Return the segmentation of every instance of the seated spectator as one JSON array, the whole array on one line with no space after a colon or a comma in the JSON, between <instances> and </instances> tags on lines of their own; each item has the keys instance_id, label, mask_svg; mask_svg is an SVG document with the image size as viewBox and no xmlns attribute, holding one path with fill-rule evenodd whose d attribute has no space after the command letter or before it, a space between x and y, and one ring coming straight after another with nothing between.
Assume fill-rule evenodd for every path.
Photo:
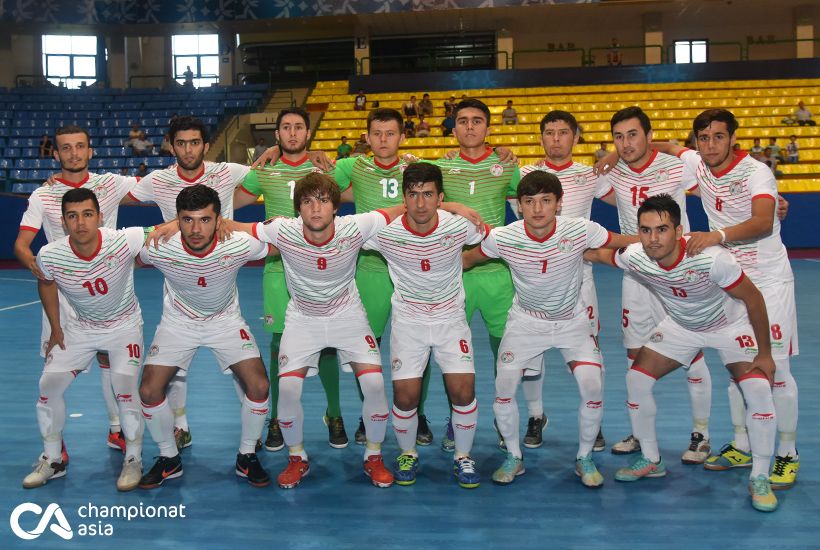
<instances>
[{"instance_id":1,"label":"seated spectator","mask_svg":"<svg viewBox=\"0 0 820 550\"><path fill-rule=\"evenodd\" d=\"M512 107L513 103L513 100L508 100L505 108L502 112L502 124L517 124L517 115L516 110Z\"/></svg>"},{"instance_id":2,"label":"seated spectator","mask_svg":"<svg viewBox=\"0 0 820 550\"><path fill-rule=\"evenodd\" d=\"M767 148L771 150L771 154L776 157L779 162L784 163L785 159L781 151L782 148L776 144L776 137L769 137L769 143Z\"/></svg>"},{"instance_id":3,"label":"seated spectator","mask_svg":"<svg viewBox=\"0 0 820 550\"><path fill-rule=\"evenodd\" d=\"M354 144L353 151L351 155L352 156L367 155L371 149L366 139L367 135L366 133L362 133L358 141Z\"/></svg>"},{"instance_id":4,"label":"seated spectator","mask_svg":"<svg viewBox=\"0 0 820 550\"><path fill-rule=\"evenodd\" d=\"M778 170L777 167L779 159L774 153L770 147L766 147L763 153L760 161L767 165L775 176L782 176L782 171Z\"/></svg>"},{"instance_id":5,"label":"seated spectator","mask_svg":"<svg viewBox=\"0 0 820 550\"><path fill-rule=\"evenodd\" d=\"M418 106L419 110L419 115L432 116L434 112L434 107L430 97L429 93L424 93L423 97Z\"/></svg>"},{"instance_id":6,"label":"seated spectator","mask_svg":"<svg viewBox=\"0 0 820 550\"><path fill-rule=\"evenodd\" d=\"M762 156L764 149L761 145L761 138L754 138L753 142L753 146L750 148L749 153L753 158L758 159Z\"/></svg>"},{"instance_id":7,"label":"seated spectator","mask_svg":"<svg viewBox=\"0 0 820 550\"><path fill-rule=\"evenodd\" d=\"M354 147L347 143L347 136L341 136L341 144L337 148L337 153L336 160L350 157Z\"/></svg>"},{"instance_id":8,"label":"seated spectator","mask_svg":"<svg viewBox=\"0 0 820 550\"><path fill-rule=\"evenodd\" d=\"M445 101L444 104L445 117L453 113L456 105L455 96L451 94L449 100Z\"/></svg>"},{"instance_id":9,"label":"seated spectator","mask_svg":"<svg viewBox=\"0 0 820 550\"><path fill-rule=\"evenodd\" d=\"M358 111L362 111L366 109L367 98L363 90L359 90L359 91L354 100L354 110Z\"/></svg>"},{"instance_id":10,"label":"seated spectator","mask_svg":"<svg viewBox=\"0 0 820 550\"><path fill-rule=\"evenodd\" d=\"M154 152L154 147L153 143L147 140L144 132L140 132L139 138L130 140L127 146L132 147L132 155L136 157L141 157L153 154Z\"/></svg>"},{"instance_id":11,"label":"seated spectator","mask_svg":"<svg viewBox=\"0 0 820 550\"><path fill-rule=\"evenodd\" d=\"M441 124L442 131L444 137L450 136L452 135L455 124L454 112L451 112L448 116L444 118Z\"/></svg>"},{"instance_id":12,"label":"seated spectator","mask_svg":"<svg viewBox=\"0 0 820 550\"><path fill-rule=\"evenodd\" d=\"M147 169L147 167L145 163L140 163L137 170L136 175L138 177L143 177L147 175L148 174Z\"/></svg>"},{"instance_id":13,"label":"seated spectator","mask_svg":"<svg viewBox=\"0 0 820 550\"><path fill-rule=\"evenodd\" d=\"M170 133L165 133L162 140L160 148L160 155L165 156L174 156L173 148L170 139Z\"/></svg>"},{"instance_id":14,"label":"seated spectator","mask_svg":"<svg viewBox=\"0 0 820 550\"><path fill-rule=\"evenodd\" d=\"M129 174L128 168L124 166L123 166L120 171L120 175L124 176L128 176Z\"/></svg>"},{"instance_id":15,"label":"seated spectator","mask_svg":"<svg viewBox=\"0 0 820 550\"><path fill-rule=\"evenodd\" d=\"M607 62L609 66L618 66L622 65L622 54L620 51L620 46L618 42L617 38L613 37L611 41L611 45L609 50L607 54Z\"/></svg>"},{"instance_id":16,"label":"seated spectator","mask_svg":"<svg viewBox=\"0 0 820 550\"><path fill-rule=\"evenodd\" d=\"M600 148L595 151L594 153L594 157L596 162L600 160L605 157L608 153L606 146L606 142L601 142L600 144Z\"/></svg>"},{"instance_id":17,"label":"seated spectator","mask_svg":"<svg viewBox=\"0 0 820 550\"><path fill-rule=\"evenodd\" d=\"M48 134L44 134L39 145L39 157L42 159L52 158L54 149L53 144L49 138Z\"/></svg>"},{"instance_id":18,"label":"seated spectator","mask_svg":"<svg viewBox=\"0 0 820 550\"><path fill-rule=\"evenodd\" d=\"M407 119L418 116L418 107L416 99L414 95L410 97L410 100L403 105L403 111L404 115Z\"/></svg>"},{"instance_id":19,"label":"seated spectator","mask_svg":"<svg viewBox=\"0 0 820 550\"><path fill-rule=\"evenodd\" d=\"M140 137L141 131L138 123L132 123L131 125L131 129L129 132L128 137L128 141L137 139Z\"/></svg>"},{"instance_id":20,"label":"seated spectator","mask_svg":"<svg viewBox=\"0 0 820 550\"><path fill-rule=\"evenodd\" d=\"M406 138L415 137L416 131L415 123L411 119L407 118L404 123L404 128L403 130Z\"/></svg>"},{"instance_id":21,"label":"seated spectator","mask_svg":"<svg viewBox=\"0 0 820 550\"><path fill-rule=\"evenodd\" d=\"M254 148L254 151L253 155L254 161L258 159L267 149L264 138L259 138L257 144Z\"/></svg>"},{"instance_id":22,"label":"seated spectator","mask_svg":"<svg viewBox=\"0 0 820 550\"><path fill-rule=\"evenodd\" d=\"M416 137L429 137L430 133L430 127L429 123L425 119L425 115L421 114L419 116L419 122L416 128Z\"/></svg>"},{"instance_id":23,"label":"seated spectator","mask_svg":"<svg viewBox=\"0 0 820 550\"><path fill-rule=\"evenodd\" d=\"M794 114L797 123L801 126L809 125L810 126L815 126L817 122L813 120L811 112L805 108L803 100L798 103L798 108Z\"/></svg>"},{"instance_id":24,"label":"seated spectator","mask_svg":"<svg viewBox=\"0 0 820 550\"><path fill-rule=\"evenodd\" d=\"M799 147L797 143L797 136L793 134L790 138L790 142L786 145L787 159L789 163L797 163L799 160Z\"/></svg>"}]
</instances>

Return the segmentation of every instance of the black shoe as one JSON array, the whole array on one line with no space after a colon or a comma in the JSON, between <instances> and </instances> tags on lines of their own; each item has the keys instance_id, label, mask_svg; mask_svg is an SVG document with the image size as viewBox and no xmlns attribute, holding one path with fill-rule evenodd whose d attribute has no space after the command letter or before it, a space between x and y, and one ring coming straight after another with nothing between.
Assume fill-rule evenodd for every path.
<instances>
[{"instance_id":1,"label":"black shoe","mask_svg":"<svg viewBox=\"0 0 820 550\"><path fill-rule=\"evenodd\" d=\"M183 471L180 454L173 457L158 457L154 465L148 473L142 476L138 486L143 489L151 489L159 487L165 480L179 477L183 475Z\"/></svg>"},{"instance_id":2,"label":"black shoe","mask_svg":"<svg viewBox=\"0 0 820 550\"><path fill-rule=\"evenodd\" d=\"M272 418L269 422L269 427L264 446L267 451L274 452L281 450L284 446L284 442L281 430L279 426L277 418Z\"/></svg>"},{"instance_id":3,"label":"black shoe","mask_svg":"<svg viewBox=\"0 0 820 550\"><path fill-rule=\"evenodd\" d=\"M606 442L601 430L600 428L592 449L594 453L595 452L600 452L605 450L606 446Z\"/></svg>"},{"instance_id":4,"label":"black shoe","mask_svg":"<svg viewBox=\"0 0 820 550\"><path fill-rule=\"evenodd\" d=\"M326 415L322 418L328 428L330 446L337 449L342 449L347 447L349 442L345 429L343 419L341 416L337 417L330 417Z\"/></svg>"},{"instance_id":5,"label":"black shoe","mask_svg":"<svg viewBox=\"0 0 820 550\"><path fill-rule=\"evenodd\" d=\"M366 434L362 418L360 416L359 420L359 424L354 436L355 443L359 445L364 445L366 442Z\"/></svg>"},{"instance_id":6,"label":"black shoe","mask_svg":"<svg viewBox=\"0 0 820 550\"><path fill-rule=\"evenodd\" d=\"M422 414L418 416L418 426L416 439L416 443L421 446L427 446L431 444L433 440L433 435L430 429L429 425L427 421L426 415Z\"/></svg>"},{"instance_id":7,"label":"black shoe","mask_svg":"<svg viewBox=\"0 0 820 550\"><path fill-rule=\"evenodd\" d=\"M236 475L240 477L246 478L251 485L257 487L263 487L269 485L271 481L269 476L260 463L256 453L251 453L247 454L237 454L236 465Z\"/></svg>"},{"instance_id":8,"label":"black shoe","mask_svg":"<svg viewBox=\"0 0 820 550\"><path fill-rule=\"evenodd\" d=\"M528 423L528 428L524 440L524 446L528 448L537 448L541 446L543 442L543 432L548 423L547 416L543 414L539 417L530 417Z\"/></svg>"}]
</instances>

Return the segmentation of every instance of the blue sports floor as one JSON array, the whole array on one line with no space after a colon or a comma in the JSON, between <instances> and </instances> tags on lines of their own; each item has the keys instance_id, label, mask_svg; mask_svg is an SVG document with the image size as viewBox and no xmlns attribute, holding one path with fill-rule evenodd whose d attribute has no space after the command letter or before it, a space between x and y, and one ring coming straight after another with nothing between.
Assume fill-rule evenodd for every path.
<instances>
[{"instance_id":1,"label":"blue sports floor","mask_svg":"<svg viewBox=\"0 0 820 550\"><path fill-rule=\"evenodd\" d=\"M42 450L34 408L41 365L38 353L41 315L34 281L26 270L0 270L0 502L0 548L240 548L470 548L717 548L819 548L820 477L818 429L820 381L817 313L820 309L820 262L794 260L802 354L793 361L793 372L800 385L800 431L797 439L803 466L794 489L779 492L780 510L770 515L752 510L746 488L747 471L708 472L700 467L682 465L678 458L689 441L690 414L683 372L674 373L656 386L659 437L669 474L665 477L626 485L613 480L614 471L630 460L603 452L594 456L607 481L601 490L585 489L574 474L578 397L575 384L556 352L549 353L544 395L549 422L543 448L524 451L527 473L510 486L493 486L489 476L502 460L492 426L493 369L485 330L478 316L473 323L480 418L474 453L484 480L480 489L460 489L451 475L451 457L438 449L447 411L440 376L435 372L426 409L436 438L432 447L420 448L422 468L415 486L377 489L361 474L362 447L332 450L322 420L324 398L318 378L309 379L304 394L306 446L311 458L311 473L297 489L286 491L273 485L257 490L235 476L233 467L239 434L238 403L230 380L219 373L211 352L200 352L190 374L188 413L194 444L183 452L185 475L156 490L118 493L114 487L123 456L104 445L107 425L97 366L74 382L67 395L69 417L64 435L71 458L68 475L36 490L23 490L20 483ZM619 271L595 267L603 323L601 343L608 371L603 429L609 445L629 432L625 408L624 353L620 343ZM11 533L9 518L14 508L24 502L59 505L74 533L67 542L48 529L35 541L22 541ZM706 352L715 382L711 434L713 448L718 448L731 437L725 385L727 377L714 352ZM261 327L261 268L247 268L239 273L243 310L267 356L268 341ZM97 507L122 505L153 512L156 506L184 506L185 518L82 519L80 507L90 504ZM161 274L155 270L137 271L136 283L145 319L146 347L161 313ZM342 375L343 412L351 442L360 409L351 375ZM285 466L286 454L261 452L261 459L273 477ZM145 465L150 467L157 450L146 431ZM389 429L384 453L391 462L398 449ZM32 531L39 517L28 512L19 519L22 528ZM113 530L109 536L90 535L91 527Z\"/></svg>"}]
</instances>

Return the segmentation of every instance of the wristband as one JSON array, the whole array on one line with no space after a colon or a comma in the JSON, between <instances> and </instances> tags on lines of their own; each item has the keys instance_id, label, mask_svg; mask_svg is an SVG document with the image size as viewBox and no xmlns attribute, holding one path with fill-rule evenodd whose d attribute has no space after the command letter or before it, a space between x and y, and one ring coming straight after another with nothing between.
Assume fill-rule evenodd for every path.
<instances>
[{"instance_id":1,"label":"wristband","mask_svg":"<svg viewBox=\"0 0 820 550\"><path fill-rule=\"evenodd\" d=\"M726 235L724 230L723 229L719 229L716 231L720 234L721 240L720 238L720 243L724 243L726 240Z\"/></svg>"},{"instance_id":2,"label":"wristband","mask_svg":"<svg viewBox=\"0 0 820 550\"><path fill-rule=\"evenodd\" d=\"M148 227L143 227L144 235L147 238L149 234L155 230L156 228L156 226L152 226Z\"/></svg>"}]
</instances>

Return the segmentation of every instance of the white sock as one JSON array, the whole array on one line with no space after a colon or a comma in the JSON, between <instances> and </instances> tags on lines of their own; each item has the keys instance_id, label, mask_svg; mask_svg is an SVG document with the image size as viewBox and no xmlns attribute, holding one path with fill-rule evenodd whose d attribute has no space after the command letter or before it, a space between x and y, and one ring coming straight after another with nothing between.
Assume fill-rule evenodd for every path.
<instances>
[{"instance_id":1,"label":"white sock","mask_svg":"<svg viewBox=\"0 0 820 550\"><path fill-rule=\"evenodd\" d=\"M418 428L418 420L417 407L407 411L400 410L394 403L392 410L392 424L399 448L403 454L411 454L417 457L416 444L416 439Z\"/></svg>"},{"instance_id":2,"label":"white sock","mask_svg":"<svg viewBox=\"0 0 820 550\"><path fill-rule=\"evenodd\" d=\"M522 392L525 398L529 417L534 418L539 418L544 414L543 403L543 367L541 373L535 376L522 376L521 383Z\"/></svg>"},{"instance_id":3,"label":"white sock","mask_svg":"<svg viewBox=\"0 0 820 550\"><path fill-rule=\"evenodd\" d=\"M771 390L767 378L751 375L739 380L738 383L747 404L747 423L751 445L752 459L752 471L749 477L754 478L761 474L768 477L771 460L774 453L774 443L777 427L775 408Z\"/></svg>"},{"instance_id":4,"label":"white sock","mask_svg":"<svg viewBox=\"0 0 820 550\"><path fill-rule=\"evenodd\" d=\"M705 439L709 439L709 421L711 412L712 390L712 383L709 369L701 352L698 356L691 364L687 372L687 383L689 394L692 413L693 427L692 431L701 433Z\"/></svg>"},{"instance_id":5,"label":"white sock","mask_svg":"<svg viewBox=\"0 0 820 550\"><path fill-rule=\"evenodd\" d=\"M385 438L387 422L389 415L383 377L381 369L361 371L356 375L364 398L362 405L362 419L364 424L367 442L365 457L375 454L380 454L380 446Z\"/></svg>"},{"instance_id":6,"label":"white sock","mask_svg":"<svg viewBox=\"0 0 820 550\"><path fill-rule=\"evenodd\" d=\"M186 412L187 394L187 371L178 368L177 372L171 380L167 389L167 398L174 417L174 427L187 431L189 431Z\"/></svg>"},{"instance_id":7,"label":"white sock","mask_svg":"<svg viewBox=\"0 0 820 550\"><path fill-rule=\"evenodd\" d=\"M452 405L452 417L454 435L455 451L454 458L458 458L470 455L474 440L478 416L476 399L474 398L472 402L467 405L463 406Z\"/></svg>"},{"instance_id":8,"label":"white sock","mask_svg":"<svg viewBox=\"0 0 820 550\"><path fill-rule=\"evenodd\" d=\"M796 382L790 371L790 363L788 359L775 360L776 368L772 392L777 416L777 426L779 438L777 455L783 457L788 456L797 457L796 442L796 434L798 418L798 390Z\"/></svg>"},{"instance_id":9,"label":"white sock","mask_svg":"<svg viewBox=\"0 0 820 550\"><path fill-rule=\"evenodd\" d=\"M730 413L734 431L734 447L739 450L747 453L751 450L746 424L746 407L743 396L735 380L730 378L728 390Z\"/></svg>"},{"instance_id":10,"label":"white sock","mask_svg":"<svg viewBox=\"0 0 820 550\"><path fill-rule=\"evenodd\" d=\"M139 396L138 381L139 373L135 370L133 375L111 373L111 387L117 396L118 414L126 445L125 458L132 456L141 459L144 429L143 416L139 403Z\"/></svg>"},{"instance_id":11,"label":"white sock","mask_svg":"<svg viewBox=\"0 0 820 550\"><path fill-rule=\"evenodd\" d=\"M246 454L255 453L256 443L261 437L264 428L267 415L269 411L269 396L260 401L255 401L244 395L241 410L241 437L239 449L239 454Z\"/></svg>"},{"instance_id":12,"label":"white sock","mask_svg":"<svg viewBox=\"0 0 820 550\"><path fill-rule=\"evenodd\" d=\"M626 381L628 396L627 405L632 427L632 432L641 444L641 451L646 458L654 462L658 462L660 458L657 440L655 423L657 410L653 392L653 388L656 382L655 378L639 370L639 365L634 364L627 373Z\"/></svg>"},{"instance_id":13,"label":"white sock","mask_svg":"<svg viewBox=\"0 0 820 550\"><path fill-rule=\"evenodd\" d=\"M501 433L508 451L515 457L522 458L522 454L520 446L519 421L518 405L515 396L521 376L519 371L514 372L507 369L500 369L496 377L496 395L493 406L497 429Z\"/></svg>"},{"instance_id":14,"label":"white sock","mask_svg":"<svg viewBox=\"0 0 820 550\"><path fill-rule=\"evenodd\" d=\"M178 451L174 437L174 416L166 397L160 403L152 405L142 403L142 411L144 419L152 438L157 444L159 448L160 455L164 457L174 457L178 455Z\"/></svg>"},{"instance_id":15,"label":"white sock","mask_svg":"<svg viewBox=\"0 0 820 550\"><path fill-rule=\"evenodd\" d=\"M600 428L603 412L603 396L602 371L598 366L585 364L576 366L572 372L578 385L580 396L580 405L578 410L579 444L577 458L581 458L590 454Z\"/></svg>"},{"instance_id":16,"label":"white sock","mask_svg":"<svg viewBox=\"0 0 820 550\"><path fill-rule=\"evenodd\" d=\"M121 425L119 415L119 408L116 396L116 391L114 391L111 379L111 373L110 366L106 365L100 364L100 368L101 388L109 420L109 429L111 433L118 433L121 429Z\"/></svg>"},{"instance_id":17,"label":"white sock","mask_svg":"<svg viewBox=\"0 0 820 550\"><path fill-rule=\"evenodd\" d=\"M75 378L75 374L71 372L44 373L40 376L39 389L40 395L36 407L36 413L38 424L44 445L44 452L50 461L61 462L62 434L65 424L65 406L64 393Z\"/></svg>"},{"instance_id":18,"label":"white sock","mask_svg":"<svg viewBox=\"0 0 820 550\"><path fill-rule=\"evenodd\" d=\"M301 397L304 381L303 376L292 374L279 377L278 420L285 444L290 448L303 446L303 426L304 418ZM290 454L299 454L291 449Z\"/></svg>"}]
</instances>

